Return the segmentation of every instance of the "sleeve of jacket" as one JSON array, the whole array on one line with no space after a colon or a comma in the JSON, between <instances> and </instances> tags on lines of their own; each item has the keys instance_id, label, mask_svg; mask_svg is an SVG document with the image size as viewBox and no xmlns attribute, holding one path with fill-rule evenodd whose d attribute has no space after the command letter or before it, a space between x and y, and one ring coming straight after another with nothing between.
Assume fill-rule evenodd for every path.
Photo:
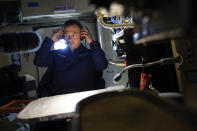
<instances>
[{"instance_id":1,"label":"sleeve of jacket","mask_svg":"<svg viewBox=\"0 0 197 131\"><path fill-rule=\"evenodd\" d=\"M91 54L94 64L96 71L101 71L107 68L108 64L108 62L105 56L105 54L103 50L101 49L100 44L98 41L94 41L94 42L90 44Z\"/></svg>"},{"instance_id":2,"label":"sleeve of jacket","mask_svg":"<svg viewBox=\"0 0 197 131\"><path fill-rule=\"evenodd\" d=\"M53 59L52 52L50 50L54 42L50 38L46 37L43 42L41 48L38 50L34 59L34 64L38 66L44 67L48 67L53 61Z\"/></svg>"}]
</instances>

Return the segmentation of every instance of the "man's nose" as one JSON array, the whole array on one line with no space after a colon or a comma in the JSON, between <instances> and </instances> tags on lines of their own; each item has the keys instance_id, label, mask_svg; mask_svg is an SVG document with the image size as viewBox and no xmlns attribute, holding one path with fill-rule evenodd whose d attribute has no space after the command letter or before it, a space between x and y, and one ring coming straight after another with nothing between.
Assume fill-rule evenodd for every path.
<instances>
[{"instance_id":1,"label":"man's nose","mask_svg":"<svg viewBox=\"0 0 197 131\"><path fill-rule=\"evenodd\" d=\"M71 38L70 34L68 37L68 40L72 39Z\"/></svg>"}]
</instances>

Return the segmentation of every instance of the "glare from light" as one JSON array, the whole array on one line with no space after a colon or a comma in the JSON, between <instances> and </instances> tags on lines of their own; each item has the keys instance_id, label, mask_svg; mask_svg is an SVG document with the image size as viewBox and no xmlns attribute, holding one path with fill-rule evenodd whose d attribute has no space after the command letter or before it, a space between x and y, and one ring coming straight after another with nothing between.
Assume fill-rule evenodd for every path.
<instances>
[{"instance_id":1,"label":"glare from light","mask_svg":"<svg viewBox=\"0 0 197 131\"><path fill-rule=\"evenodd\" d=\"M109 9L111 17L112 16L122 16L124 11L124 6L123 5L116 2L114 2L110 4L110 8Z\"/></svg>"},{"instance_id":2,"label":"glare from light","mask_svg":"<svg viewBox=\"0 0 197 131\"><path fill-rule=\"evenodd\" d=\"M116 40L116 39L124 35L124 30L122 29L121 31L113 35L112 34L112 38L115 42Z\"/></svg>"},{"instance_id":3,"label":"glare from light","mask_svg":"<svg viewBox=\"0 0 197 131\"><path fill-rule=\"evenodd\" d=\"M125 43L125 40L124 39L120 39L119 42L120 43Z\"/></svg>"},{"instance_id":4,"label":"glare from light","mask_svg":"<svg viewBox=\"0 0 197 131\"><path fill-rule=\"evenodd\" d=\"M135 33L133 36L133 40L134 42L140 38L140 34L139 33Z\"/></svg>"},{"instance_id":5,"label":"glare from light","mask_svg":"<svg viewBox=\"0 0 197 131\"><path fill-rule=\"evenodd\" d=\"M68 48L67 47L66 40L62 39L58 40L60 41L55 42L54 47L55 50L64 49Z\"/></svg>"},{"instance_id":6,"label":"glare from light","mask_svg":"<svg viewBox=\"0 0 197 131\"><path fill-rule=\"evenodd\" d=\"M115 44L113 47L113 50L117 50L117 46Z\"/></svg>"}]
</instances>

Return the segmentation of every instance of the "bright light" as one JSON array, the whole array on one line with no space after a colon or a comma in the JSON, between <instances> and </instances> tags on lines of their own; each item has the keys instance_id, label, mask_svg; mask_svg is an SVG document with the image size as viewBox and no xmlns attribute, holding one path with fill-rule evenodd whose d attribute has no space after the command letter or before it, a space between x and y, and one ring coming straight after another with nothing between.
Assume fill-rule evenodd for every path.
<instances>
[{"instance_id":1,"label":"bright light","mask_svg":"<svg viewBox=\"0 0 197 131\"><path fill-rule=\"evenodd\" d=\"M134 42L138 40L140 38L140 34L139 33L135 33L133 36L133 40Z\"/></svg>"},{"instance_id":2,"label":"bright light","mask_svg":"<svg viewBox=\"0 0 197 131\"><path fill-rule=\"evenodd\" d=\"M54 47L55 50L63 49L67 48L66 40L62 39L58 40L60 41L55 42Z\"/></svg>"}]
</instances>

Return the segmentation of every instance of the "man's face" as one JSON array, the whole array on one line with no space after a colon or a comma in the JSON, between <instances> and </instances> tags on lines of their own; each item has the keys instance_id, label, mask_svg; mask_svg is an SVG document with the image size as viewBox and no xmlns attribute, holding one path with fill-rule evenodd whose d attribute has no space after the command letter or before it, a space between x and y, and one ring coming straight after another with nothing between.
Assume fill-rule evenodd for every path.
<instances>
[{"instance_id":1,"label":"man's face","mask_svg":"<svg viewBox=\"0 0 197 131\"><path fill-rule=\"evenodd\" d=\"M64 32L65 38L69 41L69 45L71 49L71 50L75 50L74 49L79 47L81 43L80 40L80 28L76 25L69 25L71 26L67 26L64 30Z\"/></svg>"}]
</instances>

